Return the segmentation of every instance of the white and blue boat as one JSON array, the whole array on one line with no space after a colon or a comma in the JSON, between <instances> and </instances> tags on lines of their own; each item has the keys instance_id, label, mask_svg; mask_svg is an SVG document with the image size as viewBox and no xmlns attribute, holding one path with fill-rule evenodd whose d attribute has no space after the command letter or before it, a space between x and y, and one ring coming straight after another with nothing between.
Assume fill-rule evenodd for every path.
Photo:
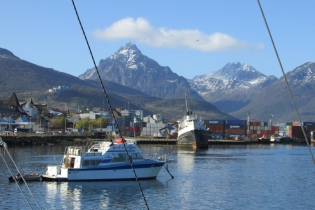
<instances>
[{"instance_id":1,"label":"white and blue boat","mask_svg":"<svg viewBox=\"0 0 315 210\"><path fill-rule=\"evenodd\" d=\"M48 165L47 167L46 174L42 175L42 181L108 181L131 180L140 179L138 180L147 179L155 179L164 165L166 160L160 157L156 160L143 158L141 149L133 142L129 142L118 138L115 143L111 142L103 141L95 144L85 152L84 152L82 147L78 146L70 146L66 147L64 156L60 165Z\"/></svg>"}]
</instances>

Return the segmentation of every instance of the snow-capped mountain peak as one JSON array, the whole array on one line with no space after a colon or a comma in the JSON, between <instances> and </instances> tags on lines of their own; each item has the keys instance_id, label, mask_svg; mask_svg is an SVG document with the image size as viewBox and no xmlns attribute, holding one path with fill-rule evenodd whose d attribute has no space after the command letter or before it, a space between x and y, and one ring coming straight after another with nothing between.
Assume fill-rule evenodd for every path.
<instances>
[{"instance_id":1,"label":"snow-capped mountain peak","mask_svg":"<svg viewBox=\"0 0 315 210\"><path fill-rule=\"evenodd\" d=\"M125 64L126 62L126 67L130 69L131 70L137 70L138 68L138 64L137 62L138 58L142 56L142 54L140 50L135 45L130 42L127 42L125 46L126 47L121 47L116 53L110 56L109 57L108 59L116 60L117 59L121 59Z\"/></svg>"},{"instance_id":2,"label":"snow-capped mountain peak","mask_svg":"<svg viewBox=\"0 0 315 210\"><path fill-rule=\"evenodd\" d=\"M191 87L207 100L213 102L220 99L224 95L230 95L230 97L239 97L240 94L247 98L251 94L246 94L245 95L246 91L252 92L254 89L258 89L272 83L278 79L273 76L268 77L258 71L253 67L247 64L242 64L239 62L235 63L227 63L224 67L217 71L212 72L206 75L197 76L190 80Z\"/></svg>"},{"instance_id":3,"label":"snow-capped mountain peak","mask_svg":"<svg viewBox=\"0 0 315 210\"><path fill-rule=\"evenodd\" d=\"M135 45L129 42L124 47L120 47L114 54L100 61L99 64L98 69L102 78L114 82L133 88L137 89L151 96L161 98L184 98L185 89L190 86L187 80L171 71L170 67L161 66L154 60L142 54L140 50ZM97 75L95 69L93 68L88 70L83 74L78 77L81 79L97 79ZM197 94L192 94L193 98L202 100L201 96Z\"/></svg>"},{"instance_id":4,"label":"snow-capped mountain peak","mask_svg":"<svg viewBox=\"0 0 315 210\"><path fill-rule=\"evenodd\" d=\"M219 70L206 75L206 77L211 78L209 77L218 79L231 81L236 80L251 80L252 78L256 78L257 76L262 77L267 77L256 70L256 69L251 66L247 64L242 64L238 62L239 63L227 63L224 67Z\"/></svg>"}]
</instances>

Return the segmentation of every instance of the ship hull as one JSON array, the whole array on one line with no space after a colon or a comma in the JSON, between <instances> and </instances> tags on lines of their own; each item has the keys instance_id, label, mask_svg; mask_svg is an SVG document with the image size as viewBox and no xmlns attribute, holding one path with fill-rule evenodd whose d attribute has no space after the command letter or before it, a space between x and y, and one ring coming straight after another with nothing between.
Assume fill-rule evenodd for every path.
<instances>
[{"instance_id":1,"label":"ship hull","mask_svg":"<svg viewBox=\"0 0 315 210\"><path fill-rule=\"evenodd\" d=\"M200 130L192 129L194 130L189 130L182 132L178 134L177 142L178 146L192 147L195 148L208 148L208 143L209 145L208 138L208 132L205 130Z\"/></svg>"}]
</instances>

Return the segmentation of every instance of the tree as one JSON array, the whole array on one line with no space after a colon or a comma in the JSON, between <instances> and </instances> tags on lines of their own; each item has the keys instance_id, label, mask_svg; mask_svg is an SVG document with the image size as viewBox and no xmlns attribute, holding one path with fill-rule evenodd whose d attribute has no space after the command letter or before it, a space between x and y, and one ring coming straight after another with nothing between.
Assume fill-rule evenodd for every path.
<instances>
[{"instance_id":1,"label":"tree","mask_svg":"<svg viewBox=\"0 0 315 210\"><path fill-rule=\"evenodd\" d=\"M95 121L97 122L95 122L97 127L104 128L105 128L109 125L109 121L108 118L104 117L100 117Z\"/></svg>"},{"instance_id":2,"label":"tree","mask_svg":"<svg viewBox=\"0 0 315 210\"><path fill-rule=\"evenodd\" d=\"M51 119L50 122L54 127L64 127L65 123L65 117L63 116L58 117L60 118Z\"/></svg>"},{"instance_id":3,"label":"tree","mask_svg":"<svg viewBox=\"0 0 315 210\"><path fill-rule=\"evenodd\" d=\"M89 130L89 126L91 121L90 118L91 117L84 117L86 118L82 118L76 125L76 129L82 129L83 132L85 132Z\"/></svg>"},{"instance_id":4,"label":"tree","mask_svg":"<svg viewBox=\"0 0 315 210\"><path fill-rule=\"evenodd\" d=\"M83 132L90 131L88 130L93 130L95 128L104 128L108 126L109 122L108 118L102 117L98 118L97 120L91 119L89 118L91 117L84 117L86 118L82 118L76 125L76 129L82 129Z\"/></svg>"},{"instance_id":5,"label":"tree","mask_svg":"<svg viewBox=\"0 0 315 210\"><path fill-rule=\"evenodd\" d=\"M83 113L89 113L89 109L87 107L83 106L83 108L82 106L80 112Z\"/></svg>"}]
</instances>

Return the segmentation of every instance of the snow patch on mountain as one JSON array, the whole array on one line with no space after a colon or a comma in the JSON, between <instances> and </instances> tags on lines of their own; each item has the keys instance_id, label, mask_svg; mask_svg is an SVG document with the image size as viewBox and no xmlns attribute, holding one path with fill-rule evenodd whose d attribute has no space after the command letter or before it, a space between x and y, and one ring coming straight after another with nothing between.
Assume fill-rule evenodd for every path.
<instances>
[{"instance_id":1,"label":"snow patch on mountain","mask_svg":"<svg viewBox=\"0 0 315 210\"><path fill-rule=\"evenodd\" d=\"M238 94L246 95L246 92L251 92L254 88L262 87L269 79L271 82L277 80L275 77L268 77L261 73L251 66L247 64L243 64L239 63L227 63L224 67L217 71L212 72L206 75L197 76L190 80L189 81L192 89L196 91L207 100L207 98L211 98L212 101L219 97L221 99L225 96L234 94L236 98Z\"/></svg>"},{"instance_id":2,"label":"snow patch on mountain","mask_svg":"<svg viewBox=\"0 0 315 210\"><path fill-rule=\"evenodd\" d=\"M292 71L287 73L287 78L293 80L293 83L298 85L299 84L303 84L310 83L315 81L315 62L308 62L296 68ZM283 77L282 79L284 79Z\"/></svg>"},{"instance_id":3,"label":"snow patch on mountain","mask_svg":"<svg viewBox=\"0 0 315 210\"><path fill-rule=\"evenodd\" d=\"M3 48L0 48L0 58L9 59L20 59L16 56L11 52L10 51Z\"/></svg>"}]
</instances>

